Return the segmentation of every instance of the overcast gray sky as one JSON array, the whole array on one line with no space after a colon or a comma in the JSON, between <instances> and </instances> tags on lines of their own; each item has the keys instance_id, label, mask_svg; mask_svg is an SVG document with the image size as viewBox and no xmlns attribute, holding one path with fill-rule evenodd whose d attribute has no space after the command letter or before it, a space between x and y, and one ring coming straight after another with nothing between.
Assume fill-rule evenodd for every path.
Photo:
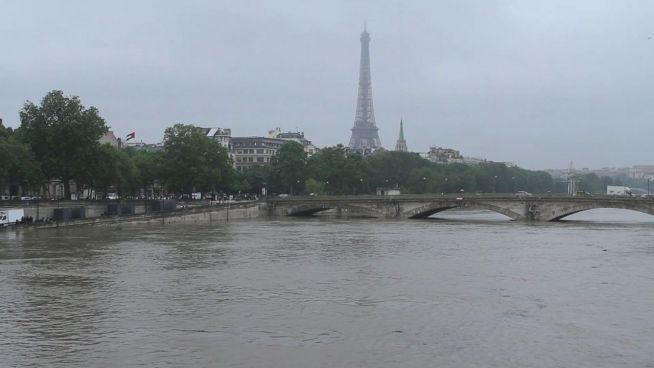
<instances>
[{"instance_id":1,"label":"overcast gray sky","mask_svg":"<svg viewBox=\"0 0 654 368\"><path fill-rule=\"evenodd\" d=\"M402 117L409 150L425 152L431 144L459 149L464 155L513 162L528 168L566 167L572 159L577 167L629 166L654 162L651 145L654 134L654 1L551 0L543 1L454 0L450 1L303 1L45 1L3 0L0 4L0 115L8 126L19 126L18 112L26 100L38 101L53 88L80 97L85 106L95 105L118 137L135 130L138 141L155 142L162 138L164 128L178 122L230 128L235 136L266 135L269 129L300 130L319 147L348 143L355 112L359 62L359 36L365 21L371 36L371 65L375 113L383 146L393 149Z\"/></svg>"}]
</instances>

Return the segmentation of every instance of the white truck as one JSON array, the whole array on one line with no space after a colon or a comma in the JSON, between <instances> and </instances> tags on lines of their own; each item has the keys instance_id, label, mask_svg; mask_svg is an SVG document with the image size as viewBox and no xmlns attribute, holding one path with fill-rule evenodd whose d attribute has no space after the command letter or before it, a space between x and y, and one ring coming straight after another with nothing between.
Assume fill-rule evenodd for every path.
<instances>
[{"instance_id":1,"label":"white truck","mask_svg":"<svg viewBox=\"0 0 654 368\"><path fill-rule=\"evenodd\" d=\"M24 209L0 209L0 227L5 227L16 223L16 221L20 221L24 216Z\"/></svg>"},{"instance_id":2,"label":"white truck","mask_svg":"<svg viewBox=\"0 0 654 368\"><path fill-rule=\"evenodd\" d=\"M607 186L607 190L606 194L610 196L626 196L630 197L632 196L632 192L630 188L629 187L621 186Z\"/></svg>"}]
</instances>

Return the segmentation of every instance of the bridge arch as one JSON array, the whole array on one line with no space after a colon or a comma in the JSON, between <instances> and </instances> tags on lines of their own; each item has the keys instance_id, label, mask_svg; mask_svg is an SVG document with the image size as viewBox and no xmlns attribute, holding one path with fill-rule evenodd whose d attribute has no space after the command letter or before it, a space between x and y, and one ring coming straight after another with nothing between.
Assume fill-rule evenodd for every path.
<instances>
[{"instance_id":1,"label":"bridge arch","mask_svg":"<svg viewBox=\"0 0 654 368\"><path fill-rule=\"evenodd\" d=\"M386 215L375 208L341 203L312 203L310 204L305 204L289 208L286 213L289 216L311 216L317 213L329 210L335 209L342 213L343 212L353 212L366 215L373 217L382 217Z\"/></svg>"},{"instance_id":2,"label":"bridge arch","mask_svg":"<svg viewBox=\"0 0 654 368\"><path fill-rule=\"evenodd\" d=\"M509 208L489 203L476 201L472 203L464 201L454 201L452 202L431 202L405 212L402 217L413 219L425 219L434 214L455 208L483 209L498 213L510 218L512 220L519 220L524 218L523 214L517 212Z\"/></svg>"},{"instance_id":3,"label":"bridge arch","mask_svg":"<svg viewBox=\"0 0 654 368\"><path fill-rule=\"evenodd\" d=\"M590 203L578 204L574 206L562 207L547 214L547 216L543 221L559 221L571 215L581 212L596 209L619 209L643 213L654 216L654 206L643 203L619 203L615 202L601 203L596 203L588 202Z\"/></svg>"}]
</instances>

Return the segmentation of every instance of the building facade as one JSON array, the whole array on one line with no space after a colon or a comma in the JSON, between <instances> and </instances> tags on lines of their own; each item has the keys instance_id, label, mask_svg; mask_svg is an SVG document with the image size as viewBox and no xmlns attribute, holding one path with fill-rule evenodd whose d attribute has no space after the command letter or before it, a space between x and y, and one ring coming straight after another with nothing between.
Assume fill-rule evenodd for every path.
<instances>
[{"instance_id":1,"label":"building facade","mask_svg":"<svg viewBox=\"0 0 654 368\"><path fill-rule=\"evenodd\" d=\"M231 152L231 129L227 128L211 127L213 128L204 128L200 127L199 129L209 138L218 141L224 148Z\"/></svg>"},{"instance_id":2,"label":"building facade","mask_svg":"<svg viewBox=\"0 0 654 368\"><path fill-rule=\"evenodd\" d=\"M440 147L432 146L427 154L427 158L432 162L437 163L449 164L450 163L463 163L464 159L458 150L456 150L449 148L444 148Z\"/></svg>"},{"instance_id":3,"label":"building facade","mask_svg":"<svg viewBox=\"0 0 654 368\"><path fill-rule=\"evenodd\" d=\"M282 139L286 141L294 141L301 144L304 148L305 153L309 156L313 155L317 152L317 148L312 144L312 142L305 138L304 132L282 132L280 128L276 128L269 131L269 138Z\"/></svg>"},{"instance_id":4,"label":"building facade","mask_svg":"<svg viewBox=\"0 0 654 368\"><path fill-rule=\"evenodd\" d=\"M237 170L241 171L247 168L255 166L269 165L273 157L281 147L287 141L283 139L263 137L231 137L232 154L234 162L234 166Z\"/></svg>"},{"instance_id":5,"label":"building facade","mask_svg":"<svg viewBox=\"0 0 654 368\"><path fill-rule=\"evenodd\" d=\"M654 165L637 165L632 167L629 171L629 177L633 179L641 179L654 178Z\"/></svg>"},{"instance_id":6,"label":"building facade","mask_svg":"<svg viewBox=\"0 0 654 368\"><path fill-rule=\"evenodd\" d=\"M112 130L108 130L107 132L103 134L103 136L97 141L101 144L108 144L113 147L118 149L121 145L121 140L117 138Z\"/></svg>"}]
</instances>

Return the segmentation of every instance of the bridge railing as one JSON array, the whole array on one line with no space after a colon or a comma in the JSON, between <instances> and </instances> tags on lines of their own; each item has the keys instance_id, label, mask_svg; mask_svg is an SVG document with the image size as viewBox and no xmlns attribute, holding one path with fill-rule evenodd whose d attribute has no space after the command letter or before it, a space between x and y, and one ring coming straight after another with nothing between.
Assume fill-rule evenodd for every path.
<instances>
[{"instance_id":1,"label":"bridge railing","mask_svg":"<svg viewBox=\"0 0 654 368\"><path fill-rule=\"evenodd\" d=\"M470 193L463 192L459 193L434 193L412 194L390 195L334 195L300 196L270 197L266 199L267 201L282 202L307 201L404 201L416 200L418 201L433 200L473 200L477 199L484 200L514 200L518 201L541 200L550 201L554 200L559 201L572 201L576 202L606 200L624 202L650 202L654 203L654 198L599 195L589 196L571 196L564 193L533 193L530 195L524 195L513 193Z\"/></svg>"}]
</instances>

